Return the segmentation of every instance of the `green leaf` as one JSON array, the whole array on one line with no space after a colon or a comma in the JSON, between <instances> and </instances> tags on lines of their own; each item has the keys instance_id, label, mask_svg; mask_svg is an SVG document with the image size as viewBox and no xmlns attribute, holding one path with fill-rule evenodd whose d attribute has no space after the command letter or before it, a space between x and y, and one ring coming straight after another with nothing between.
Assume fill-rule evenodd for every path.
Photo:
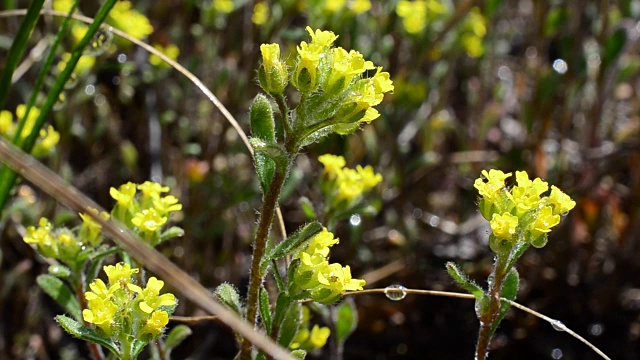
<instances>
[{"instance_id":1,"label":"green leaf","mask_svg":"<svg viewBox=\"0 0 640 360\"><path fill-rule=\"evenodd\" d=\"M346 341L347 337L356 329L358 321L357 310L353 301L351 298L348 298L339 305L338 305L336 313L337 313L337 318L335 323L337 340L342 344Z\"/></svg>"},{"instance_id":2,"label":"green leaf","mask_svg":"<svg viewBox=\"0 0 640 360\"><path fill-rule=\"evenodd\" d=\"M505 269L510 269L514 266L516 262L528 248L531 245L527 242L520 242L515 245L510 254L509 257L507 265Z\"/></svg>"},{"instance_id":3,"label":"green leaf","mask_svg":"<svg viewBox=\"0 0 640 360\"><path fill-rule=\"evenodd\" d=\"M131 345L132 352L134 359L138 357L140 353L141 353L148 343L149 342L142 341L135 339Z\"/></svg>"},{"instance_id":4,"label":"green leaf","mask_svg":"<svg viewBox=\"0 0 640 360\"><path fill-rule=\"evenodd\" d=\"M275 172L275 162L265 154L261 152L256 152L254 153L256 171L259 178L262 191L265 193L268 191L272 179Z\"/></svg>"},{"instance_id":5,"label":"green leaf","mask_svg":"<svg viewBox=\"0 0 640 360\"><path fill-rule=\"evenodd\" d=\"M243 316L243 310L238 292L234 286L228 283L223 283L218 286L215 291L215 296L227 307L235 312L239 315Z\"/></svg>"},{"instance_id":6,"label":"green leaf","mask_svg":"<svg viewBox=\"0 0 640 360\"><path fill-rule=\"evenodd\" d=\"M58 278L67 278L71 275L71 271L66 266L60 265L52 265L48 267L48 272L49 274Z\"/></svg>"},{"instance_id":7,"label":"green leaf","mask_svg":"<svg viewBox=\"0 0 640 360\"><path fill-rule=\"evenodd\" d=\"M286 239L277 245L271 254L271 259L278 259L287 255L291 255L315 236L322 231L323 227L321 223L316 220L305 225L295 233L291 235Z\"/></svg>"},{"instance_id":8,"label":"green leaf","mask_svg":"<svg viewBox=\"0 0 640 360\"><path fill-rule=\"evenodd\" d=\"M603 69L606 70L616 59L619 56L623 49L627 40L627 31L623 28L618 28L609 38L605 44L602 65Z\"/></svg>"},{"instance_id":9,"label":"green leaf","mask_svg":"<svg viewBox=\"0 0 640 360\"><path fill-rule=\"evenodd\" d=\"M182 237L184 234L184 230L181 228L176 226L172 226L161 234L160 237L160 243L173 238Z\"/></svg>"},{"instance_id":10,"label":"green leaf","mask_svg":"<svg viewBox=\"0 0 640 360\"><path fill-rule=\"evenodd\" d=\"M167 354L168 354L179 345L185 339L192 334L192 330L186 325L181 324L174 327L169 333L165 340L165 350Z\"/></svg>"},{"instance_id":11,"label":"green leaf","mask_svg":"<svg viewBox=\"0 0 640 360\"><path fill-rule=\"evenodd\" d=\"M272 323L272 328L276 328L279 329L290 306L292 302L291 298L289 297L287 292L280 292L276 300L275 310Z\"/></svg>"},{"instance_id":12,"label":"green leaf","mask_svg":"<svg viewBox=\"0 0 640 360\"><path fill-rule=\"evenodd\" d=\"M446 267L449 274L456 282L460 286L467 291L472 294L473 294L476 300L480 300L484 295L484 291L474 282L468 278L469 277L453 263L451 262L447 262Z\"/></svg>"},{"instance_id":13,"label":"green leaf","mask_svg":"<svg viewBox=\"0 0 640 360\"><path fill-rule=\"evenodd\" d=\"M269 295L264 287L260 287L259 298L259 306L260 314L266 330L268 334L271 332L272 320L270 307L269 300Z\"/></svg>"},{"instance_id":14,"label":"green leaf","mask_svg":"<svg viewBox=\"0 0 640 360\"><path fill-rule=\"evenodd\" d=\"M516 269L514 267L509 273L505 279L503 285L501 292L501 297L512 301L516 298L519 286L519 275ZM506 301L501 301L500 309L498 317L492 325L491 329L490 336L492 336L500 323L505 316L511 305L511 304Z\"/></svg>"},{"instance_id":15,"label":"green leaf","mask_svg":"<svg viewBox=\"0 0 640 360\"><path fill-rule=\"evenodd\" d=\"M316 220L317 216L313 205L310 200L306 197L305 198L304 196L299 199L299 203L303 212L308 220Z\"/></svg>"},{"instance_id":16,"label":"green leaf","mask_svg":"<svg viewBox=\"0 0 640 360\"><path fill-rule=\"evenodd\" d=\"M293 351L292 350L291 355L294 357L301 360L304 360L307 354L308 353L304 350L298 349Z\"/></svg>"},{"instance_id":17,"label":"green leaf","mask_svg":"<svg viewBox=\"0 0 640 360\"><path fill-rule=\"evenodd\" d=\"M290 345L291 342L298 332L301 324L302 316L302 306L298 303L294 303L287 311L280 328L278 340L278 344L286 348Z\"/></svg>"},{"instance_id":18,"label":"green leaf","mask_svg":"<svg viewBox=\"0 0 640 360\"><path fill-rule=\"evenodd\" d=\"M121 355L117 346L113 341L101 337L92 330L84 326L80 323L64 315L59 315L54 317L61 327L71 335L82 340L98 344L104 346L119 358Z\"/></svg>"},{"instance_id":19,"label":"green leaf","mask_svg":"<svg viewBox=\"0 0 640 360\"><path fill-rule=\"evenodd\" d=\"M58 278L51 275L45 274L37 277L37 282L44 292L52 298L72 316L78 321L82 321L81 308L79 303L69 288Z\"/></svg>"}]
</instances>

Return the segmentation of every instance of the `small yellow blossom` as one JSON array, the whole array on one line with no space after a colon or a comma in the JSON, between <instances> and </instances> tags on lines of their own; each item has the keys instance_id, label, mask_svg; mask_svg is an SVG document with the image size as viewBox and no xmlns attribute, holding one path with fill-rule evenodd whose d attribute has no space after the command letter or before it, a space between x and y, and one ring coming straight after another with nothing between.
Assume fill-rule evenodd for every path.
<instances>
[{"instance_id":1,"label":"small yellow blossom","mask_svg":"<svg viewBox=\"0 0 640 360\"><path fill-rule=\"evenodd\" d=\"M167 216L161 216L156 210L145 209L140 212L136 213L131 221L133 225L141 229L142 231L150 233L157 231L167 222Z\"/></svg>"},{"instance_id":2,"label":"small yellow blossom","mask_svg":"<svg viewBox=\"0 0 640 360\"><path fill-rule=\"evenodd\" d=\"M555 186L551 185L551 192L549 196L549 200L552 205L553 203L553 214L565 214L575 207L576 203L570 197Z\"/></svg>"},{"instance_id":3,"label":"small yellow blossom","mask_svg":"<svg viewBox=\"0 0 640 360\"><path fill-rule=\"evenodd\" d=\"M110 299L114 292L118 290L119 286L117 285L112 285L111 287L107 287L107 286L102 280L98 278L93 281L93 282L89 284L91 291L85 293L85 297L87 301L91 301L95 299Z\"/></svg>"},{"instance_id":4,"label":"small yellow blossom","mask_svg":"<svg viewBox=\"0 0 640 360\"><path fill-rule=\"evenodd\" d=\"M104 272L107 274L108 278L110 284L114 285L119 283L124 282L125 284L130 282L132 274L140 272L138 268L130 268L132 267L128 264L119 263L114 266L112 265L108 265L103 267Z\"/></svg>"},{"instance_id":5,"label":"small yellow blossom","mask_svg":"<svg viewBox=\"0 0 640 360\"><path fill-rule=\"evenodd\" d=\"M118 309L117 305L110 300L101 298L95 298L88 301L88 309L84 309L82 313L84 320L97 326L105 332L110 335L111 327Z\"/></svg>"},{"instance_id":6,"label":"small yellow blossom","mask_svg":"<svg viewBox=\"0 0 640 360\"><path fill-rule=\"evenodd\" d=\"M147 333L152 335L153 338L157 337L161 333L163 328L167 325L169 320L169 316L167 312L162 310L158 311L154 311L149 319L146 323L142 330L143 333Z\"/></svg>"},{"instance_id":7,"label":"small yellow blossom","mask_svg":"<svg viewBox=\"0 0 640 360\"><path fill-rule=\"evenodd\" d=\"M133 182L128 182L128 183L121 185L118 190L112 187L110 189L110 195L113 199L117 201L118 205L122 206L123 208L127 208L133 204L133 201L136 194L136 186Z\"/></svg>"},{"instance_id":8,"label":"small yellow blossom","mask_svg":"<svg viewBox=\"0 0 640 360\"><path fill-rule=\"evenodd\" d=\"M513 174L511 173L506 174L499 170L492 169L488 172L485 170L482 171L482 174L487 181L486 183L482 178L475 179L474 187L478 190L480 195L487 201L492 202L496 200L500 192L504 189L505 185L504 181Z\"/></svg>"},{"instance_id":9,"label":"small yellow blossom","mask_svg":"<svg viewBox=\"0 0 640 360\"><path fill-rule=\"evenodd\" d=\"M139 293L143 301L140 302L139 306L142 311L149 314L161 306L171 306L176 305L175 295L168 293L160 295L158 294L164 285L164 281L158 279L152 276L148 281L144 290L133 284L127 284L128 288L132 291Z\"/></svg>"},{"instance_id":10,"label":"small yellow blossom","mask_svg":"<svg viewBox=\"0 0 640 360\"><path fill-rule=\"evenodd\" d=\"M257 25L261 25L265 23L268 19L269 15L269 7L267 3L265 2L259 2L255 4L252 16L252 22Z\"/></svg>"},{"instance_id":11,"label":"small yellow blossom","mask_svg":"<svg viewBox=\"0 0 640 360\"><path fill-rule=\"evenodd\" d=\"M160 184L150 181L146 181L142 184L137 185L137 189L141 191L143 198L150 198L155 199L159 198L161 193L166 193L171 189L167 186L163 186Z\"/></svg>"},{"instance_id":12,"label":"small yellow blossom","mask_svg":"<svg viewBox=\"0 0 640 360\"><path fill-rule=\"evenodd\" d=\"M153 200L153 207L159 214L163 216L173 212L182 210L182 204L180 204L178 199L175 196L169 195L155 200Z\"/></svg>"},{"instance_id":13,"label":"small yellow blossom","mask_svg":"<svg viewBox=\"0 0 640 360\"><path fill-rule=\"evenodd\" d=\"M330 31L323 31L319 29L313 30L310 26L306 26L306 30L310 35L312 40L311 43L312 44L319 47L321 51L330 47L333 43L339 36Z\"/></svg>"},{"instance_id":14,"label":"small yellow blossom","mask_svg":"<svg viewBox=\"0 0 640 360\"><path fill-rule=\"evenodd\" d=\"M233 11L234 9L234 5L232 0L213 0L213 7L217 12L224 13L229 13Z\"/></svg>"},{"instance_id":15,"label":"small yellow blossom","mask_svg":"<svg viewBox=\"0 0 640 360\"><path fill-rule=\"evenodd\" d=\"M321 327L316 324L310 332L306 326L302 327L296 336L292 341L290 348L293 350L298 349L302 349L310 351L316 349L322 348L325 344L331 332L328 327Z\"/></svg>"},{"instance_id":16,"label":"small yellow blossom","mask_svg":"<svg viewBox=\"0 0 640 360\"><path fill-rule=\"evenodd\" d=\"M357 15L368 11L371 9L371 4L370 0L351 0L349 4L349 8L353 13Z\"/></svg>"},{"instance_id":17,"label":"small yellow blossom","mask_svg":"<svg viewBox=\"0 0 640 360\"><path fill-rule=\"evenodd\" d=\"M328 175L330 178L335 179L342 172L342 168L346 165L345 157L328 154L324 154L326 155L321 155L318 159L324 166L324 173Z\"/></svg>"},{"instance_id":18,"label":"small yellow blossom","mask_svg":"<svg viewBox=\"0 0 640 360\"><path fill-rule=\"evenodd\" d=\"M102 226L89 215L84 213L79 214L83 222L80 229L79 236L82 242L90 245L95 247L99 245L101 241L101 234ZM110 215L106 212L102 212L99 216L105 221L109 219ZM92 212L97 213L97 209L90 209Z\"/></svg>"},{"instance_id":19,"label":"small yellow blossom","mask_svg":"<svg viewBox=\"0 0 640 360\"><path fill-rule=\"evenodd\" d=\"M518 224L518 217L514 216L509 213L505 213L501 215L494 213L490 225L493 233L497 238L502 239L512 239L516 233L516 231Z\"/></svg>"},{"instance_id":20,"label":"small yellow blossom","mask_svg":"<svg viewBox=\"0 0 640 360\"><path fill-rule=\"evenodd\" d=\"M341 264L336 263L328 265L323 271L318 273L318 281L337 294L342 294L346 291L351 291L362 290L366 282L361 279L352 279L350 268L347 264L344 268Z\"/></svg>"},{"instance_id":21,"label":"small yellow blossom","mask_svg":"<svg viewBox=\"0 0 640 360\"><path fill-rule=\"evenodd\" d=\"M539 178L535 178L532 182L529 178L528 175L525 171L516 171L516 178L517 186L514 186L510 193L507 194L514 204L515 204L518 214L523 214L533 208L537 208L540 203L542 194L548 190L548 183L543 181Z\"/></svg>"},{"instance_id":22,"label":"small yellow blossom","mask_svg":"<svg viewBox=\"0 0 640 360\"><path fill-rule=\"evenodd\" d=\"M53 10L64 13L68 13L71 9L73 5L76 2L73 0L54 0L52 3Z\"/></svg>"},{"instance_id":23,"label":"small yellow blossom","mask_svg":"<svg viewBox=\"0 0 640 360\"><path fill-rule=\"evenodd\" d=\"M130 1L118 1L111 10L108 17L108 22L118 28L126 32L131 36L139 40L146 39L154 30L148 18L133 8Z\"/></svg>"},{"instance_id":24,"label":"small yellow blossom","mask_svg":"<svg viewBox=\"0 0 640 360\"><path fill-rule=\"evenodd\" d=\"M537 217L532 226L531 233L536 237L546 233L550 232L551 228L559 224L560 220L560 215L554 214L551 206L545 206L537 213Z\"/></svg>"},{"instance_id":25,"label":"small yellow blossom","mask_svg":"<svg viewBox=\"0 0 640 360\"><path fill-rule=\"evenodd\" d=\"M346 0L325 0L325 2L324 9L329 12L331 13L335 13L339 11L344 7Z\"/></svg>"},{"instance_id":26,"label":"small yellow blossom","mask_svg":"<svg viewBox=\"0 0 640 360\"><path fill-rule=\"evenodd\" d=\"M312 256L315 254L319 254L323 257L327 257L329 253L329 247L339 243L339 239L334 238L334 235L325 228L321 232L314 236L308 245L304 252Z\"/></svg>"},{"instance_id":27,"label":"small yellow blossom","mask_svg":"<svg viewBox=\"0 0 640 360\"><path fill-rule=\"evenodd\" d=\"M176 61L180 53L180 50L178 46L174 44L170 44L165 47L157 43L153 45L154 48L165 55L172 60ZM162 68L168 68L171 66L163 60L158 55L152 54L149 57L149 62L153 65Z\"/></svg>"}]
</instances>

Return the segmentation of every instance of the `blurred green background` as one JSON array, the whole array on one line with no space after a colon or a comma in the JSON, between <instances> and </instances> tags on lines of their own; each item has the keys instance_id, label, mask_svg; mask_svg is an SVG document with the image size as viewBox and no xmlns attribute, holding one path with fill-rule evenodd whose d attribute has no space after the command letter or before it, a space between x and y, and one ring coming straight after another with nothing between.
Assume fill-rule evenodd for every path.
<instances>
[{"instance_id":1,"label":"blurred green background","mask_svg":"<svg viewBox=\"0 0 640 360\"><path fill-rule=\"evenodd\" d=\"M487 246L489 226L477 211L473 182L482 169L525 170L561 188L576 200L577 206L552 233L545 249L528 249L518 266L522 285L516 301L563 322L615 359L640 359L640 101L636 88L640 79L640 0L516 0L337 1L142 0L131 3L136 15L122 23L107 22L164 50L200 78L248 131L248 107L259 90L256 79L260 43L279 42L290 60L296 44L308 38L304 26L335 31L338 46L358 50L391 74L396 90L378 108L383 116L350 137L331 136L301 153L283 194L281 206L288 231L296 230L306 219L297 199L308 196L319 210L323 202L317 180L322 169L316 157L328 153L346 156L348 166L372 165L385 179L368 200L378 212L346 219L337 228L341 243L332 250L332 260L351 265L354 276L367 278L369 288L400 284L410 288L459 291L443 269L446 261L455 261L484 286L494 256ZM185 206L179 221L186 235L161 246L163 253L210 289L225 281L245 289L260 193L250 154L220 112L184 76L150 58L146 52L106 32L104 45L97 45L58 105L51 122L62 135L56 153L46 164L105 207L112 206L108 187L150 179L168 184ZM69 338L52 320L61 310L35 285L35 278L49 266L19 236L42 215L74 225L76 216L24 182L0 222L0 359L87 359L85 346ZM478 326L472 301L412 295L397 303L379 295L355 296L360 324L345 346L346 359L472 359ZM574 338L523 312L511 310L494 339L491 359L597 359L597 355ZM26 102L42 62L42 56L61 21L43 15L32 37L7 104L8 111ZM230 329L211 321L193 326L194 333L174 354L176 358L230 359L236 350ZM4 60L22 17L0 18L0 65ZM28 7L28 1L0 0L0 10ZM198 315L202 312L184 300L175 315ZM81 1L79 8L84 15L94 15L99 3ZM69 52L75 40L71 30L61 50ZM328 358L321 351L314 358Z\"/></svg>"}]
</instances>

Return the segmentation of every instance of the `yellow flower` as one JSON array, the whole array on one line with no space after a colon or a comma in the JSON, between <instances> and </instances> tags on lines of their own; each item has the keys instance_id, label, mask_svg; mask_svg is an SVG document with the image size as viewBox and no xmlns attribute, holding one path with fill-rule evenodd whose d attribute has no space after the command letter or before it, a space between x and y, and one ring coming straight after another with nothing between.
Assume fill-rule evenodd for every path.
<instances>
[{"instance_id":1,"label":"yellow flower","mask_svg":"<svg viewBox=\"0 0 640 360\"><path fill-rule=\"evenodd\" d=\"M349 266L342 267L342 265L338 263L328 265L324 270L318 273L318 281L327 288L332 290L333 293L338 294L342 294L346 291L362 290L364 285L366 284L365 280L359 279L352 279L350 268Z\"/></svg>"},{"instance_id":2,"label":"yellow flower","mask_svg":"<svg viewBox=\"0 0 640 360\"><path fill-rule=\"evenodd\" d=\"M328 154L326 154L319 157L318 159L324 166L324 173L328 175L330 178L334 179L342 173L342 169L346 164L345 157Z\"/></svg>"},{"instance_id":3,"label":"yellow flower","mask_svg":"<svg viewBox=\"0 0 640 360\"><path fill-rule=\"evenodd\" d=\"M344 7L346 0L325 0L325 4L324 6L325 10L329 12L334 13L339 11Z\"/></svg>"},{"instance_id":4,"label":"yellow flower","mask_svg":"<svg viewBox=\"0 0 640 360\"><path fill-rule=\"evenodd\" d=\"M497 238L502 239L512 239L516 233L516 231L518 224L518 217L514 216L509 213L505 213L501 215L494 213L490 225L493 233Z\"/></svg>"},{"instance_id":5,"label":"yellow flower","mask_svg":"<svg viewBox=\"0 0 640 360\"><path fill-rule=\"evenodd\" d=\"M50 125L45 129L41 129L39 134L41 139L40 145L43 151L48 152L59 142L60 138L60 134Z\"/></svg>"},{"instance_id":6,"label":"yellow flower","mask_svg":"<svg viewBox=\"0 0 640 360\"><path fill-rule=\"evenodd\" d=\"M551 192L549 196L549 200L552 205L553 203L553 214L565 214L575 207L576 203L570 197L555 186L551 185Z\"/></svg>"},{"instance_id":7,"label":"yellow flower","mask_svg":"<svg viewBox=\"0 0 640 360\"><path fill-rule=\"evenodd\" d=\"M104 272L107 274L110 284L113 285L120 284L121 282L130 283L132 274L140 272L138 268L133 268L128 264L119 263L114 266L112 265L108 265L103 267Z\"/></svg>"},{"instance_id":8,"label":"yellow flower","mask_svg":"<svg viewBox=\"0 0 640 360\"><path fill-rule=\"evenodd\" d=\"M141 229L142 231L150 233L157 231L167 222L167 217L161 216L156 210L145 209L140 212L136 213L131 221L133 225Z\"/></svg>"},{"instance_id":9,"label":"yellow flower","mask_svg":"<svg viewBox=\"0 0 640 360\"><path fill-rule=\"evenodd\" d=\"M370 0L352 0L349 4L349 8L353 13L357 15L365 12L370 10L371 8L371 4Z\"/></svg>"},{"instance_id":10,"label":"yellow flower","mask_svg":"<svg viewBox=\"0 0 640 360\"><path fill-rule=\"evenodd\" d=\"M308 245L304 252L312 256L315 254L319 254L323 257L328 256L329 251L329 247L339 243L339 239L334 238L334 235L325 228L321 232L314 236Z\"/></svg>"},{"instance_id":11,"label":"yellow flower","mask_svg":"<svg viewBox=\"0 0 640 360\"><path fill-rule=\"evenodd\" d=\"M326 343L329 336L331 332L328 327L320 327L316 324L312 329L310 335L308 339L309 344L311 348L315 349L323 347Z\"/></svg>"},{"instance_id":12,"label":"yellow flower","mask_svg":"<svg viewBox=\"0 0 640 360\"><path fill-rule=\"evenodd\" d=\"M167 186L163 186L160 184L154 182L146 181L143 184L137 185L137 189L141 191L143 198L148 198L155 199L159 198L161 193L166 193L171 189Z\"/></svg>"},{"instance_id":13,"label":"yellow flower","mask_svg":"<svg viewBox=\"0 0 640 360\"><path fill-rule=\"evenodd\" d=\"M4 135L6 137L10 137L9 133L14 131L13 114L10 112L6 110L2 110L1 112L0 110L0 134Z\"/></svg>"},{"instance_id":14,"label":"yellow flower","mask_svg":"<svg viewBox=\"0 0 640 360\"><path fill-rule=\"evenodd\" d=\"M71 9L75 1L71 0L54 0L52 4L52 6L54 10L59 12L68 13Z\"/></svg>"},{"instance_id":15,"label":"yellow flower","mask_svg":"<svg viewBox=\"0 0 640 360\"><path fill-rule=\"evenodd\" d=\"M402 23L406 31L411 34L418 34L426 27L427 17L427 6L426 1L408 1L402 0L397 3L396 12L402 19Z\"/></svg>"},{"instance_id":16,"label":"yellow flower","mask_svg":"<svg viewBox=\"0 0 640 360\"><path fill-rule=\"evenodd\" d=\"M560 220L560 215L554 214L551 206L544 206L537 214L536 220L533 222L531 231L533 236L537 237L543 234L550 232L551 228L559 224Z\"/></svg>"},{"instance_id":17,"label":"yellow flower","mask_svg":"<svg viewBox=\"0 0 640 360\"><path fill-rule=\"evenodd\" d=\"M275 43L269 44L261 44L260 48L263 60L263 65L268 69L272 68L280 63L280 48L279 44Z\"/></svg>"},{"instance_id":18,"label":"yellow flower","mask_svg":"<svg viewBox=\"0 0 640 360\"><path fill-rule=\"evenodd\" d=\"M295 75L292 82L298 89L304 92L309 92L314 90L317 88L318 82L317 69L320 62L320 56L323 50L318 44L309 44L303 41L297 48L298 56L298 62L296 68Z\"/></svg>"},{"instance_id":19,"label":"yellow flower","mask_svg":"<svg viewBox=\"0 0 640 360\"><path fill-rule=\"evenodd\" d=\"M21 133L21 138L24 139L31 133L35 125L36 121L40 114L40 109L34 106L30 110ZM16 112L17 117L21 122L24 117L26 113L27 107L24 103L17 106Z\"/></svg>"},{"instance_id":20,"label":"yellow flower","mask_svg":"<svg viewBox=\"0 0 640 360\"><path fill-rule=\"evenodd\" d=\"M537 208L541 200L541 194L548 190L548 183L543 181L539 178L535 178L532 182L529 178L528 175L525 171L516 171L516 179L517 185L512 188L511 192L507 194L516 206L517 212L519 214L523 214L533 208Z\"/></svg>"},{"instance_id":21,"label":"yellow flower","mask_svg":"<svg viewBox=\"0 0 640 360\"><path fill-rule=\"evenodd\" d=\"M81 240L85 243L95 247L99 245L101 241L101 232L102 226L97 222L90 216L88 214L80 213L79 215L83 221L80 230L79 235ZM105 221L109 219L110 215L106 212L102 212L99 216ZM93 211L91 212L97 213L97 209L89 209Z\"/></svg>"},{"instance_id":22,"label":"yellow flower","mask_svg":"<svg viewBox=\"0 0 640 360\"><path fill-rule=\"evenodd\" d=\"M112 187L110 189L110 196L117 201L118 205L122 206L123 208L127 208L133 204L133 201L136 194L136 186L133 182L128 182L128 183L121 185L118 190Z\"/></svg>"},{"instance_id":23,"label":"yellow flower","mask_svg":"<svg viewBox=\"0 0 640 360\"><path fill-rule=\"evenodd\" d=\"M153 200L153 207L159 214L163 216L173 212L182 210L182 204L180 204L178 199L175 196L169 195L168 196L161 198Z\"/></svg>"},{"instance_id":24,"label":"yellow flower","mask_svg":"<svg viewBox=\"0 0 640 360\"><path fill-rule=\"evenodd\" d=\"M109 14L109 22L117 28L123 30L133 37L140 40L146 39L154 30L148 18L132 8L132 5L130 1L117 1Z\"/></svg>"},{"instance_id":25,"label":"yellow flower","mask_svg":"<svg viewBox=\"0 0 640 360\"><path fill-rule=\"evenodd\" d=\"M139 305L140 309L145 313L150 314L159 307L164 306L172 306L176 305L175 295L168 293L161 295L158 294L164 285L164 281L158 279L152 276L148 281L144 290L137 286L129 283L127 285L130 290L140 294L142 300Z\"/></svg>"},{"instance_id":26,"label":"yellow flower","mask_svg":"<svg viewBox=\"0 0 640 360\"><path fill-rule=\"evenodd\" d=\"M312 44L319 47L322 52L325 49L330 47L333 43L339 36L330 31L323 31L319 29L314 31L310 26L306 26L306 30L310 35L312 40L311 43Z\"/></svg>"},{"instance_id":27,"label":"yellow flower","mask_svg":"<svg viewBox=\"0 0 640 360\"><path fill-rule=\"evenodd\" d=\"M142 330L143 333L147 333L152 335L153 338L157 337L161 333L163 328L168 324L169 318L167 311L156 311L152 313L150 319L146 323Z\"/></svg>"},{"instance_id":28,"label":"yellow flower","mask_svg":"<svg viewBox=\"0 0 640 360\"><path fill-rule=\"evenodd\" d=\"M485 170L482 171L482 175L487 179L487 183L481 178L475 179L474 187L478 190L480 195L489 201L494 201L505 186L504 181L513 174L509 173L506 174L499 170L492 169L488 172Z\"/></svg>"},{"instance_id":29,"label":"yellow flower","mask_svg":"<svg viewBox=\"0 0 640 360\"><path fill-rule=\"evenodd\" d=\"M260 25L265 24L269 16L269 7L267 3L265 2L259 2L255 4L252 16L252 22L257 25Z\"/></svg>"},{"instance_id":30,"label":"yellow flower","mask_svg":"<svg viewBox=\"0 0 640 360\"><path fill-rule=\"evenodd\" d=\"M180 53L179 47L174 44L170 44L165 47L157 43L153 45L154 48L162 53L172 60L176 61ZM149 57L149 62L153 65L162 68L168 68L171 66L163 60L158 56L152 53Z\"/></svg>"},{"instance_id":31,"label":"yellow flower","mask_svg":"<svg viewBox=\"0 0 640 360\"><path fill-rule=\"evenodd\" d=\"M89 284L91 291L85 293L85 300L90 301L97 299L110 299L113 293L119 289L119 285L115 284L108 288L107 286L101 279L97 278L93 282Z\"/></svg>"},{"instance_id":32,"label":"yellow flower","mask_svg":"<svg viewBox=\"0 0 640 360\"><path fill-rule=\"evenodd\" d=\"M213 8L218 12L225 13L229 13L233 11L234 9L234 5L232 0L213 0Z\"/></svg>"},{"instance_id":33,"label":"yellow flower","mask_svg":"<svg viewBox=\"0 0 640 360\"><path fill-rule=\"evenodd\" d=\"M332 49L332 61L330 74L324 83L323 87L325 91L336 95L341 93L348 87L355 76L363 73L367 70L370 70L375 68L371 61L365 61L362 54L354 50L348 52L341 47Z\"/></svg>"},{"instance_id":34,"label":"yellow flower","mask_svg":"<svg viewBox=\"0 0 640 360\"><path fill-rule=\"evenodd\" d=\"M51 234L53 227L47 219L43 217L39 221L39 227L37 228L31 226L27 228L27 232L23 239L26 243L30 243L40 245L51 245L53 242L53 237Z\"/></svg>"},{"instance_id":35,"label":"yellow flower","mask_svg":"<svg viewBox=\"0 0 640 360\"><path fill-rule=\"evenodd\" d=\"M82 313L83 318L86 322L94 324L103 330L105 333L110 334L111 330L111 326L114 321L114 317L118 309L118 307L110 300L99 298L93 298L95 299L89 300L88 309L84 309Z\"/></svg>"},{"instance_id":36,"label":"yellow flower","mask_svg":"<svg viewBox=\"0 0 640 360\"><path fill-rule=\"evenodd\" d=\"M393 82L390 79L390 74L387 72L382 72L382 67L378 67L376 73L373 78L373 82L375 89L376 94L380 95L394 90Z\"/></svg>"}]
</instances>

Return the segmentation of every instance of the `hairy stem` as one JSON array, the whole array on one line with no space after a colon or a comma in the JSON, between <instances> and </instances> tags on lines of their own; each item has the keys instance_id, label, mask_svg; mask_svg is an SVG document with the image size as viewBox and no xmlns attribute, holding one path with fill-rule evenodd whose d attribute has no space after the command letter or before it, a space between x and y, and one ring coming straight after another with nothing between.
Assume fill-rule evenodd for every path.
<instances>
[{"instance_id":1,"label":"hairy stem","mask_svg":"<svg viewBox=\"0 0 640 360\"><path fill-rule=\"evenodd\" d=\"M255 326L257 317L259 294L259 290L262 283L263 279L260 273L260 264L265 254L267 241L277 205L279 196L290 166L290 162L286 169L277 169L273 177L268 190L264 197L261 211L261 215L255 240L253 250L253 255L247 301L247 314L246 319L248 323ZM249 340L245 338L242 343L240 358L242 360L250 360L252 344Z\"/></svg>"},{"instance_id":2,"label":"hairy stem","mask_svg":"<svg viewBox=\"0 0 640 360\"><path fill-rule=\"evenodd\" d=\"M494 264L493 280L490 285L489 294L489 304L486 310L482 311L484 313L479 314L480 325L475 360L485 360L487 357L492 335L491 330L494 322L498 320L501 303L501 291L506 274L507 257L498 255L495 265Z\"/></svg>"}]
</instances>

